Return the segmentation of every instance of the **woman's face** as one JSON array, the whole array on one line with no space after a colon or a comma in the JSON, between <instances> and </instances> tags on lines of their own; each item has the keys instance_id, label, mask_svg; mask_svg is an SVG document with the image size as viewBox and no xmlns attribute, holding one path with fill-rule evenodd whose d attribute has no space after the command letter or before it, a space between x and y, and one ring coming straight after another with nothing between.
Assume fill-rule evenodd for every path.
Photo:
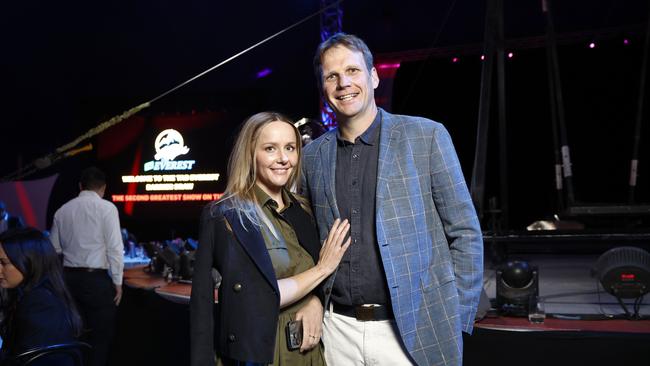
<instances>
[{"instance_id":1,"label":"woman's face","mask_svg":"<svg viewBox=\"0 0 650 366\"><path fill-rule=\"evenodd\" d=\"M2 245L0 245L0 287L7 289L15 288L20 285L24 278L23 274L13 265L7 256Z\"/></svg>"},{"instance_id":2,"label":"woman's face","mask_svg":"<svg viewBox=\"0 0 650 366\"><path fill-rule=\"evenodd\" d=\"M256 183L268 194L277 193L285 186L298 160L297 144L295 131L289 123L281 121L273 121L264 126L261 131L255 148L256 158L256 171L257 169Z\"/></svg>"}]
</instances>

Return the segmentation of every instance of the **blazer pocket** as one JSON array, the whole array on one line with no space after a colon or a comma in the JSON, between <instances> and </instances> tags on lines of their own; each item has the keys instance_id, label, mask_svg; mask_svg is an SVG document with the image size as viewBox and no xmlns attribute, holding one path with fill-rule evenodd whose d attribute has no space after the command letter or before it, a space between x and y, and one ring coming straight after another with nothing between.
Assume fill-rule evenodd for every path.
<instances>
[{"instance_id":1,"label":"blazer pocket","mask_svg":"<svg viewBox=\"0 0 650 366\"><path fill-rule=\"evenodd\" d=\"M424 271L420 276L420 281L422 288L423 292L430 292L438 288L451 282L455 281L455 278L451 264L443 264L445 263L434 266L430 266L427 271Z\"/></svg>"}]
</instances>

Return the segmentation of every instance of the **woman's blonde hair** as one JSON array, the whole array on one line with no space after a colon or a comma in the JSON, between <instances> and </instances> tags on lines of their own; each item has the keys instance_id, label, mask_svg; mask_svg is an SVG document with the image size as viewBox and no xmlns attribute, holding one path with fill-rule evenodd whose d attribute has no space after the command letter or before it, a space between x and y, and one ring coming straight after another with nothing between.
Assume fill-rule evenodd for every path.
<instances>
[{"instance_id":1,"label":"woman's blonde hair","mask_svg":"<svg viewBox=\"0 0 650 366\"><path fill-rule=\"evenodd\" d=\"M300 179L302 147L300 133L289 118L277 112L266 111L255 114L248 118L243 124L233 147L228 164L228 180L223 200L230 199L237 210L241 221L243 213L251 222L257 225L264 223L275 234L275 230L261 210L255 196L254 187L257 178L256 157L256 146L263 128L272 122L277 121L284 122L290 125L294 131L296 139L296 150L298 159L287 182L286 186L290 191L294 191Z\"/></svg>"}]
</instances>

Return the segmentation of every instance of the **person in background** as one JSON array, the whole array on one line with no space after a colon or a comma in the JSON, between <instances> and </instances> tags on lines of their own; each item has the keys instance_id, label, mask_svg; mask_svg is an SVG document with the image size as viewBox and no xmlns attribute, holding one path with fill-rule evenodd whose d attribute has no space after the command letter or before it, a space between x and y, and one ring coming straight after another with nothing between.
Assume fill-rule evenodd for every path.
<instances>
[{"instance_id":1,"label":"person in background","mask_svg":"<svg viewBox=\"0 0 650 366\"><path fill-rule=\"evenodd\" d=\"M124 259L118 212L114 204L102 198L106 189L105 173L94 167L90 167L82 172L79 186L81 190L79 196L69 201L55 212L50 238L56 251L63 254L64 278L79 308L88 331L82 338L92 346L89 361L89 366L105 366L107 362L110 346L114 333L117 308L122 298L122 286Z\"/></svg>"},{"instance_id":2,"label":"person in background","mask_svg":"<svg viewBox=\"0 0 650 366\"><path fill-rule=\"evenodd\" d=\"M4 290L1 304L2 320L0 324L0 335L3 341L1 358L6 360L29 349L74 341L80 334L82 329L81 319L73 300L64 283L60 260L49 240L38 230L31 228L22 228L7 231L0 235L0 287ZM45 358L40 361L39 365L71 365L73 360Z\"/></svg>"},{"instance_id":3,"label":"person in background","mask_svg":"<svg viewBox=\"0 0 650 366\"><path fill-rule=\"evenodd\" d=\"M323 96L336 115L338 128L326 133L305 147L302 192L312 205L322 240L327 234L327 228L338 219L350 219L352 243L338 270L324 284L326 311L323 328L323 339L326 361L331 365L356 365L370 363L374 365L462 365L462 332L471 332L482 287L483 259L482 232L450 136L442 124L423 118L391 114L377 107L373 90L380 84L372 55L366 44L356 36L340 33L334 35L319 45L314 60L315 73Z\"/></svg>"},{"instance_id":4,"label":"person in background","mask_svg":"<svg viewBox=\"0 0 650 366\"><path fill-rule=\"evenodd\" d=\"M6 206L4 202L0 200L0 233L1 233L5 231L9 228L9 219L10 217L8 211L6 210Z\"/></svg>"},{"instance_id":5,"label":"person in background","mask_svg":"<svg viewBox=\"0 0 650 366\"><path fill-rule=\"evenodd\" d=\"M23 220L20 216L10 216L8 220L8 230L21 228L25 227Z\"/></svg>"},{"instance_id":6,"label":"person in background","mask_svg":"<svg viewBox=\"0 0 650 366\"><path fill-rule=\"evenodd\" d=\"M301 143L299 132L289 119L277 113L263 112L250 117L244 124L231 153L228 170L228 181L224 198L205 207L201 218L200 233L194 270L190 305L191 325L191 365L196 366L215 366L215 352L220 365L272 365L277 366L324 365L320 343L321 321L302 323L303 337L299 350L290 350L285 330L289 321L302 319L299 310L308 303L316 303L322 309L321 300L312 293L317 285L333 272L350 244L350 239L345 240L349 227L346 220L333 222L322 247L307 203L290 191L299 182ZM215 278L222 277L215 305Z\"/></svg>"},{"instance_id":7,"label":"person in background","mask_svg":"<svg viewBox=\"0 0 650 366\"><path fill-rule=\"evenodd\" d=\"M22 228L25 226L23 220L20 216L10 215L6 208L5 202L0 201L0 233L11 229Z\"/></svg>"}]
</instances>

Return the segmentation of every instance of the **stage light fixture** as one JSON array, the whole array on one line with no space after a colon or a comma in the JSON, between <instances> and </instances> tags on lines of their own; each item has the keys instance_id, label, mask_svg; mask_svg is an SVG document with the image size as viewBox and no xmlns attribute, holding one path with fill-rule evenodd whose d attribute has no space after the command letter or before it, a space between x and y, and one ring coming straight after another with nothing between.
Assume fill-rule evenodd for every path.
<instances>
[{"instance_id":1,"label":"stage light fixture","mask_svg":"<svg viewBox=\"0 0 650 366\"><path fill-rule=\"evenodd\" d=\"M179 274L181 266L180 255L168 244L162 251L158 253L158 257L162 260L166 267L163 271L163 277L166 278L171 279Z\"/></svg>"},{"instance_id":2,"label":"stage light fixture","mask_svg":"<svg viewBox=\"0 0 650 366\"><path fill-rule=\"evenodd\" d=\"M180 260L180 266L179 275L182 280L191 281L193 274L195 259L195 251L191 251L185 250L180 255L179 262Z\"/></svg>"},{"instance_id":3,"label":"stage light fixture","mask_svg":"<svg viewBox=\"0 0 650 366\"><path fill-rule=\"evenodd\" d=\"M609 250L600 256L593 270L592 274L598 279L604 290L615 297L629 319L640 319L640 306L644 295L650 292L650 253L640 248L634 247L618 247ZM635 299L631 313L622 299Z\"/></svg>"},{"instance_id":4,"label":"stage light fixture","mask_svg":"<svg viewBox=\"0 0 650 366\"><path fill-rule=\"evenodd\" d=\"M531 297L538 296L539 290L538 271L536 267L532 267L525 261L519 261L518 260L508 262L497 269L496 276L497 286L496 290L497 294L497 308L503 315L522 316L527 316Z\"/></svg>"},{"instance_id":5,"label":"stage light fixture","mask_svg":"<svg viewBox=\"0 0 650 366\"><path fill-rule=\"evenodd\" d=\"M141 244L143 246L146 256L151 259L149 266L149 271L155 273L162 273L164 266L164 262L158 255L162 248L159 243L155 242L145 242Z\"/></svg>"},{"instance_id":6,"label":"stage light fixture","mask_svg":"<svg viewBox=\"0 0 650 366\"><path fill-rule=\"evenodd\" d=\"M594 268L594 273L600 282L605 291L616 297L628 299L640 297L650 292L650 253L640 248L634 247L618 247L609 250L600 256Z\"/></svg>"},{"instance_id":7,"label":"stage light fixture","mask_svg":"<svg viewBox=\"0 0 650 366\"><path fill-rule=\"evenodd\" d=\"M321 135L326 131L325 127L319 122L315 120L307 118L303 118L294 123L294 126L298 129L300 133L303 146L306 145L317 138Z\"/></svg>"}]
</instances>

